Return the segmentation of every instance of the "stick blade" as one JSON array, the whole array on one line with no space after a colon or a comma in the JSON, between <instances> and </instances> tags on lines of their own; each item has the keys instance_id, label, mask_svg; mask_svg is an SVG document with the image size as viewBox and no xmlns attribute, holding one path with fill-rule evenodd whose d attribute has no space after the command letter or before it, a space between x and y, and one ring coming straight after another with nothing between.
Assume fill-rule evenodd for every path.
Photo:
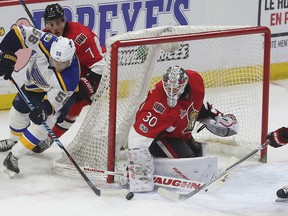
<instances>
[{"instance_id":1,"label":"stick blade","mask_svg":"<svg viewBox=\"0 0 288 216\"><path fill-rule=\"evenodd\" d=\"M227 173L220 178L214 182L215 183L209 186L205 189L205 192L214 193L218 192L224 185L225 182L226 184L226 182L231 176L232 173L233 175L233 170L228 173ZM231 156L229 160L225 163L225 167L228 167L237 162L239 159L234 156Z\"/></svg>"},{"instance_id":2,"label":"stick blade","mask_svg":"<svg viewBox=\"0 0 288 216\"><path fill-rule=\"evenodd\" d=\"M164 188L160 187L159 187L157 191L157 192L160 196L169 200L174 201L176 202L180 200L180 195L179 193L175 193L168 190Z\"/></svg>"},{"instance_id":3,"label":"stick blade","mask_svg":"<svg viewBox=\"0 0 288 216\"><path fill-rule=\"evenodd\" d=\"M113 189L109 190L105 189L100 189L101 191L101 196L116 196L125 197L129 192L129 190L125 189Z\"/></svg>"}]
</instances>

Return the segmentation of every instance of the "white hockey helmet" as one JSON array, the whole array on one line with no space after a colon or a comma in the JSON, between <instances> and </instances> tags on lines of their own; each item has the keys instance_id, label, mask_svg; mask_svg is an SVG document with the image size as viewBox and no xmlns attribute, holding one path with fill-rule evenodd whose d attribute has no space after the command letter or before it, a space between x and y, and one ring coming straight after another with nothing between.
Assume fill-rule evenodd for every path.
<instances>
[{"instance_id":1,"label":"white hockey helmet","mask_svg":"<svg viewBox=\"0 0 288 216\"><path fill-rule=\"evenodd\" d=\"M71 63L76 50L75 45L72 39L65 38L65 37L60 36L52 43L50 51L51 58L55 61L60 62L65 62L70 61L69 64L70 65Z\"/></svg>"},{"instance_id":2,"label":"white hockey helmet","mask_svg":"<svg viewBox=\"0 0 288 216\"><path fill-rule=\"evenodd\" d=\"M167 96L167 102L168 106L172 108L175 107L179 98L184 91L186 86L187 86L188 81L188 77L184 69L176 65L177 66L169 67L163 75L162 82L164 90Z\"/></svg>"}]
</instances>

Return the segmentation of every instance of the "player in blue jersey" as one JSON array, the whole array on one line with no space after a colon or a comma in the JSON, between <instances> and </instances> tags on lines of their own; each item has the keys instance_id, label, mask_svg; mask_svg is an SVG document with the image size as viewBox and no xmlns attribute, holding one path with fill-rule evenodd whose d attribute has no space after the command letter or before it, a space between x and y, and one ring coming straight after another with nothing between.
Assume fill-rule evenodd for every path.
<instances>
[{"instance_id":1,"label":"player in blue jersey","mask_svg":"<svg viewBox=\"0 0 288 216\"><path fill-rule=\"evenodd\" d=\"M43 32L32 27L16 26L9 31L0 44L0 76L3 76L5 80L10 80L17 58L14 53L19 49L30 48L33 50L23 85L21 89L35 107L32 111L21 96L17 94L13 101L13 105L10 111L9 116L10 138L6 139L0 141L0 152L11 150L3 163L5 172L11 176L19 173L18 160L39 144L39 142L46 138L48 133L42 124L44 121L49 127L53 127L59 115L66 110L74 101L73 93L78 91L78 86L80 74L80 68L78 59L75 53L75 45L73 40L63 37L57 37L51 33Z\"/></svg>"}]
</instances>

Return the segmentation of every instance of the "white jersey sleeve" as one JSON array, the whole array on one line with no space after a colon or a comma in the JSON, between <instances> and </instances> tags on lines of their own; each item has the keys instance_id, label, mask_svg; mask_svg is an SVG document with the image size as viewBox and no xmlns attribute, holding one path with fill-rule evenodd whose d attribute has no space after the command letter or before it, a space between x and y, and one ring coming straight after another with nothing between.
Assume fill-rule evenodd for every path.
<instances>
[{"instance_id":1,"label":"white jersey sleeve","mask_svg":"<svg viewBox=\"0 0 288 216\"><path fill-rule=\"evenodd\" d=\"M133 149L140 148L138 149L146 148L148 149L151 144L152 143L154 139L146 137L138 133L137 132L134 128L135 127L131 127L130 132L129 130L128 141L128 147L129 149Z\"/></svg>"},{"instance_id":2,"label":"white jersey sleeve","mask_svg":"<svg viewBox=\"0 0 288 216\"><path fill-rule=\"evenodd\" d=\"M22 45L23 48L26 47L30 48L34 50L37 49L38 46L40 42L40 39L44 34L45 33L33 27L29 27L20 25L21 26L15 26L14 29L15 32Z\"/></svg>"}]
</instances>

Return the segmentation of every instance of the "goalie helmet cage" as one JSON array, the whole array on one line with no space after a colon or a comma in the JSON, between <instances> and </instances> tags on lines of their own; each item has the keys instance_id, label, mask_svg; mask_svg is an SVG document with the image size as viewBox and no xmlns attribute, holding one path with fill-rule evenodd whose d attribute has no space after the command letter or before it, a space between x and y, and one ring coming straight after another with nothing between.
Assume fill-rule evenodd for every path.
<instances>
[{"instance_id":1,"label":"goalie helmet cage","mask_svg":"<svg viewBox=\"0 0 288 216\"><path fill-rule=\"evenodd\" d=\"M80 128L73 141L66 148L80 166L113 171L121 148L127 148L127 139L130 128L133 124L135 114L140 105L144 101L148 91L156 82L160 80L164 71L170 66L178 65L186 69L198 71L204 79L205 89L205 101L209 101L216 108L225 113L231 113L235 115L239 123L239 134L229 137L217 137L206 130L196 133L197 125L192 134L196 140L209 143L208 152L219 152L240 157L254 149L266 140L268 121L268 108L270 53L270 43L271 33L267 27L231 26L163 26L120 34L107 39L106 44L107 51L106 56L107 66L104 71L100 84L95 97ZM55 172L68 176L79 175L64 154L52 160L52 167ZM261 162L266 162L267 148L264 148L258 156ZM91 179L100 174L85 172ZM108 175L108 182L113 181L113 177Z\"/></svg>"}]
</instances>

